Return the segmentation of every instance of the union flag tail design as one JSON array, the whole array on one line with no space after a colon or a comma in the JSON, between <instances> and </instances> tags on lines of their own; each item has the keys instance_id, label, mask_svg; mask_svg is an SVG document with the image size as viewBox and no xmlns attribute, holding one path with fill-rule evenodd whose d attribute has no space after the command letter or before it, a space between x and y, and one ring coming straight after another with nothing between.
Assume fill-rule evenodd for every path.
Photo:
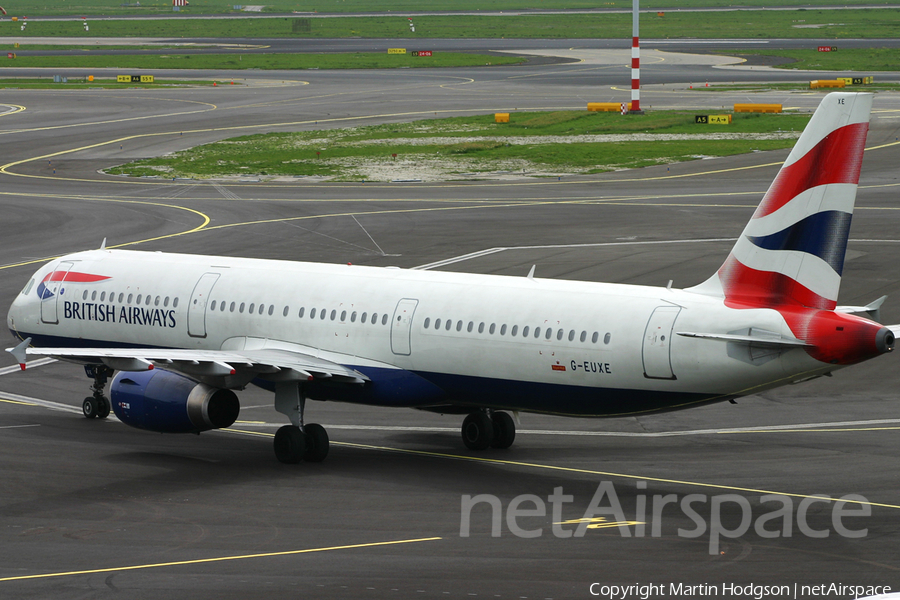
<instances>
[{"instance_id":1,"label":"union flag tail design","mask_svg":"<svg viewBox=\"0 0 900 600\"><path fill-rule=\"evenodd\" d=\"M736 307L782 307L793 306L832 310L836 305L872 103L872 93L829 93L822 101L723 265L714 276L691 291L725 297L726 304Z\"/></svg>"}]
</instances>

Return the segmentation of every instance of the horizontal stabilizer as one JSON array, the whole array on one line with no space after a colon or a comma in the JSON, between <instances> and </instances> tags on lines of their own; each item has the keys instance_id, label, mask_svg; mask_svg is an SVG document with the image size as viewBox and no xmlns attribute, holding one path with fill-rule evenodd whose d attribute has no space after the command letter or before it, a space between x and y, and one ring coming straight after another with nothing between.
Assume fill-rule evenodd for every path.
<instances>
[{"instance_id":1,"label":"horizontal stabilizer","mask_svg":"<svg viewBox=\"0 0 900 600\"><path fill-rule=\"evenodd\" d=\"M884 295L876 300L864 306L838 306L835 308L836 312L859 315L866 315L871 319L877 322L880 322L880 308L888 296Z\"/></svg>"},{"instance_id":2,"label":"horizontal stabilizer","mask_svg":"<svg viewBox=\"0 0 900 600\"><path fill-rule=\"evenodd\" d=\"M805 347L810 345L803 341L795 338L782 336L776 333L764 330L754 328L750 328L748 334L726 333L707 333L685 332L677 332L677 335L688 337L706 339L751 345L759 347L778 348L784 348Z\"/></svg>"}]
</instances>

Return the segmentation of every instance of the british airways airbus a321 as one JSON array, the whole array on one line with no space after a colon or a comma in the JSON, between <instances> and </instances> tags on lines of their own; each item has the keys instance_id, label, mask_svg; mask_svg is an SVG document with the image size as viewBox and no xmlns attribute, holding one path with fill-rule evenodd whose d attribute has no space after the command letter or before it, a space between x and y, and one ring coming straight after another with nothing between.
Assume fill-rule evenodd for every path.
<instances>
[{"instance_id":1,"label":"british airways airbus a321","mask_svg":"<svg viewBox=\"0 0 900 600\"><path fill-rule=\"evenodd\" d=\"M322 426L305 422L306 399L328 400L465 415L461 435L468 449L507 448L514 442L515 424L507 411L527 411L565 416L610 417L683 409L731 399L819 376L891 351L899 328L876 323L881 299L861 308L836 306L872 102L871 93L832 93L825 97L721 268L703 284L685 290L640 286L281 261L101 249L76 253L51 261L36 272L9 309L8 328L22 342L10 350L24 370L27 356L49 356L84 364L94 383L82 409L87 418L105 418L111 410L125 424L157 432L196 432L233 425L240 410L237 391L252 383L274 391L274 407L291 421L275 435L275 453L280 462L322 461L328 453L328 435Z\"/></svg>"}]
</instances>

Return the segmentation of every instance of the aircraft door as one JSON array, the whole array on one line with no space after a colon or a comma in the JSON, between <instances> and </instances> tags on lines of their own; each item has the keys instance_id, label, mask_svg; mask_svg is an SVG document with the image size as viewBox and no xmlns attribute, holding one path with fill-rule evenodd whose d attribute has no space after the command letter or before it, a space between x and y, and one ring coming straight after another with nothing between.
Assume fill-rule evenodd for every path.
<instances>
[{"instance_id":1,"label":"aircraft door","mask_svg":"<svg viewBox=\"0 0 900 600\"><path fill-rule=\"evenodd\" d=\"M211 291L220 276L218 273L206 273L198 281L192 293L188 309L188 334L192 337L205 338L207 334L205 323L205 317Z\"/></svg>"},{"instance_id":2,"label":"aircraft door","mask_svg":"<svg viewBox=\"0 0 900 600\"><path fill-rule=\"evenodd\" d=\"M399 355L410 355L411 351L410 340L413 316L418 303L418 299L401 299L396 307L391 327L391 348L393 353Z\"/></svg>"},{"instance_id":3,"label":"aircraft door","mask_svg":"<svg viewBox=\"0 0 900 600\"><path fill-rule=\"evenodd\" d=\"M675 322L681 308L676 306L663 306L655 308L647 324L643 340L642 352L644 372L645 377L661 379L676 379L671 366L670 344Z\"/></svg>"},{"instance_id":4,"label":"aircraft door","mask_svg":"<svg viewBox=\"0 0 900 600\"><path fill-rule=\"evenodd\" d=\"M41 321L46 324L58 324L59 297L65 293L64 283L74 263L66 261L61 263L56 267L47 281L43 283L44 289L40 292L41 296Z\"/></svg>"}]
</instances>

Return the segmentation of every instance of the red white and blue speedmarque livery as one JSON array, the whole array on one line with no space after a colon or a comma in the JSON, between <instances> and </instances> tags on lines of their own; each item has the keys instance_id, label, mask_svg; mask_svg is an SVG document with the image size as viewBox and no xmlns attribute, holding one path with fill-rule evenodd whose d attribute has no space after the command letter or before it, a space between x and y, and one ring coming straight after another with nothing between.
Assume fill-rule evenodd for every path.
<instances>
[{"instance_id":1,"label":"red white and blue speedmarque livery","mask_svg":"<svg viewBox=\"0 0 900 600\"><path fill-rule=\"evenodd\" d=\"M83 401L85 417L106 417L111 408L124 423L153 431L192 432L231 426L241 407L234 391L253 383L274 391L274 407L292 421L275 434L275 452L281 462L320 461L329 452L325 428L303 421L306 398L464 414L462 438L469 449L506 448L513 443L516 426L506 410L589 417L647 414L722 401L819 376L891 351L898 327L876 323L882 298L864 307L837 307L838 294L872 101L870 93L832 93L825 97L722 267L705 283L685 290L639 286L512 277L100 249L63 256L39 269L10 308L7 327L22 342L10 350L24 369L27 356L50 356L83 363L94 380L94 393ZM107 379L116 371L108 397L103 393Z\"/></svg>"}]
</instances>

